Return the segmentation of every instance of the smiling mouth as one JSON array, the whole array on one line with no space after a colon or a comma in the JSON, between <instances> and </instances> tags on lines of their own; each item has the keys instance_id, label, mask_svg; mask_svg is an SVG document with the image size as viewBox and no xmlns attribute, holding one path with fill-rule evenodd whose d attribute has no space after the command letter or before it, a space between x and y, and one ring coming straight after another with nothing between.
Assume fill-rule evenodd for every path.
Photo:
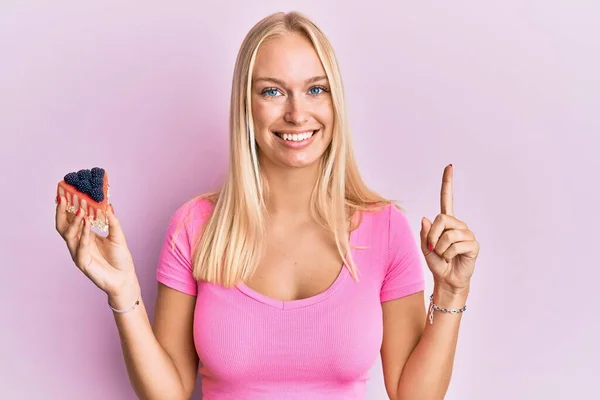
<instances>
[{"instance_id":1,"label":"smiling mouth","mask_svg":"<svg viewBox=\"0 0 600 400\"><path fill-rule=\"evenodd\" d=\"M298 133L289 133L273 132L275 135L282 139L286 141L299 142L309 139L320 130L318 129L316 130L303 132L303 133L296 134Z\"/></svg>"}]
</instances>

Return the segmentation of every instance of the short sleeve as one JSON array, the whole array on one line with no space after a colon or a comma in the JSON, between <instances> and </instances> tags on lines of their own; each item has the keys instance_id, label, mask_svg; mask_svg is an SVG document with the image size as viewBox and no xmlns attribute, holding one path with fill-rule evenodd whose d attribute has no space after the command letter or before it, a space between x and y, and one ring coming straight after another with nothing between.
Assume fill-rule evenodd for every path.
<instances>
[{"instance_id":1,"label":"short sleeve","mask_svg":"<svg viewBox=\"0 0 600 400\"><path fill-rule=\"evenodd\" d=\"M204 222L190 216L195 214L195 208L202 207L197 201L192 200L179 208L171 218L162 246L159 257L156 275L157 281L169 287L187 294L196 296L198 287L197 282L193 275L193 268L192 253L195 225Z\"/></svg>"},{"instance_id":2,"label":"short sleeve","mask_svg":"<svg viewBox=\"0 0 600 400\"><path fill-rule=\"evenodd\" d=\"M420 249L411 230L408 220L401 210L392 205L389 208L389 230L387 250L388 252L386 270L380 293L380 301L383 302L399 298L424 290L424 272Z\"/></svg>"}]
</instances>

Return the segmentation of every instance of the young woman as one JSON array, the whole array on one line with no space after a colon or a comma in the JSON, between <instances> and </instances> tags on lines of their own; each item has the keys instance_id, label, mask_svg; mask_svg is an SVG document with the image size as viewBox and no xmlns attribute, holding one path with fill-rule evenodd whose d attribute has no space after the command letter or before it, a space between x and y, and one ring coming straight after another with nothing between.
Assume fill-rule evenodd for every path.
<instances>
[{"instance_id":1,"label":"young woman","mask_svg":"<svg viewBox=\"0 0 600 400\"><path fill-rule=\"evenodd\" d=\"M67 244L75 263L107 296L119 330L127 371L135 391L141 399L186 399L191 396L199 372L205 399L364 399L368 372L381 352L385 384L390 399L442 399L449 384L462 314L480 246L466 224L453 216L452 165L444 170L441 193L441 210L433 222L423 217L419 249L402 210L366 187L360 177L352 151L341 77L332 47L320 29L299 13L276 13L264 19L251 29L241 47L234 71L230 116L230 170L220 192L192 199L177 210L170 223L157 268L158 293L153 324L149 323L131 255L114 210L108 216L110 231L106 239L92 233L82 214L67 217L65 197L57 199L56 228ZM424 269L421 264L421 253L434 277L434 289L428 312L424 308Z\"/></svg>"}]
</instances>

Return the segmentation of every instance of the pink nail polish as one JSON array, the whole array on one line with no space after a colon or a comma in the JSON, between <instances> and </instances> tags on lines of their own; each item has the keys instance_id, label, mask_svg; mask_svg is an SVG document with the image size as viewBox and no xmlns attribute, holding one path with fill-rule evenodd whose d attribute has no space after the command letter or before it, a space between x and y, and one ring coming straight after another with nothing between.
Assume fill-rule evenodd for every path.
<instances>
[{"instance_id":1,"label":"pink nail polish","mask_svg":"<svg viewBox=\"0 0 600 400\"><path fill-rule=\"evenodd\" d=\"M432 244L429 243L428 245L429 251L433 251L434 248L433 248Z\"/></svg>"}]
</instances>

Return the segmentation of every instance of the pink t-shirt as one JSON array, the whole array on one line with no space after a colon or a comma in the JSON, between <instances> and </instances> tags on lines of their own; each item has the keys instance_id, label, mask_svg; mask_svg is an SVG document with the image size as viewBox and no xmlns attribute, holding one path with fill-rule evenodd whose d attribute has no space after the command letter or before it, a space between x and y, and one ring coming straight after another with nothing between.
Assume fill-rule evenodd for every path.
<instances>
[{"instance_id":1,"label":"pink t-shirt","mask_svg":"<svg viewBox=\"0 0 600 400\"><path fill-rule=\"evenodd\" d=\"M360 282L355 282L345 266L334 282L326 291L309 298L291 301L281 301L259 294L242 283L231 289L195 280L192 275L191 252L193 241L206 218L214 208L208 200L198 199L177 210L170 223L160 256L157 272L158 281L172 288L197 297L194 314L193 337L199 358L204 400L240 399L251 400L312 399L364 399L369 372L377 358L381 347L383 330L381 302L403 297L424 289L424 275L420 252L405 215L391 205L380 211L365 213L361 225L350 235L350 243L368 248L351 250L360 274ZM182 217L185 221L175 238L175 249L171 249L170 242Z\"/></svg>"}]
</instances>

